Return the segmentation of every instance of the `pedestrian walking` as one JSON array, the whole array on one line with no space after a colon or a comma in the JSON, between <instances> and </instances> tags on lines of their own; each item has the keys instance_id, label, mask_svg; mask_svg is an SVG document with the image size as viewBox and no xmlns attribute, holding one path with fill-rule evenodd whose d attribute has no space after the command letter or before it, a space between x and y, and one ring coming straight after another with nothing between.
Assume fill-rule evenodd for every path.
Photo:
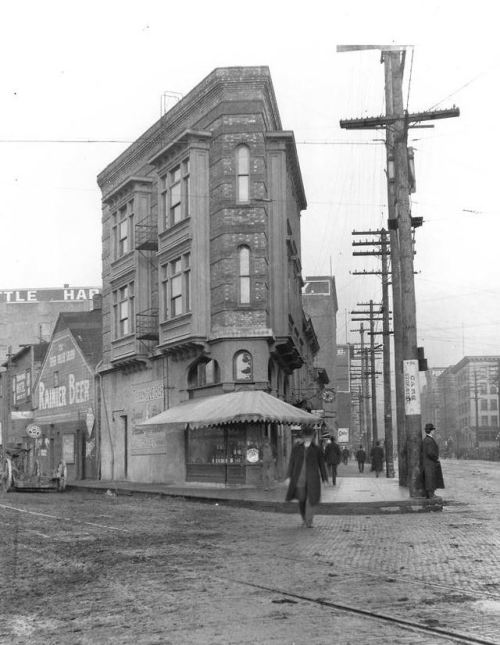
<instances>
[{"instance_id":1,"label":"pedestrian walking","mask_svg":"<svg viewBox=\"0 0 500 645\"><path fill-rule=\"evenodd\" d=\"M349 451L347 447L344 447L342 451L342 460L345 466L346 465L347 465L349 457Z\"/></svg>"},{"instance_id":2,"label":"pedestrian walking","mask_svg":"<svg viewBox=\"0 0 500 645\"><path fill-rule=\"evenodd\" d=\"M426 435L423 440L422 444L423 466L423 482L427 498L436 498L435 489L445 489L441 465L439 459L439 447L433 436L435 428L432 423L425 424L425 431Z\"/></svg>"},{"instance_id":3,"label":"pedestrian walking","mask_svg":"<svg viewBox=\"0 0 500 645\"><path fill-rule=\"evenodd\" d=\"M366 459L366 453L362 446L361 444L355 454L358 465L358 469L360 473L364 473L364 466Z\"/></svg>"},{"instance_id":4,"label":"pedestrian walking","mask_svg":"<svg viewBox=\"0 0 500 645\"><path fill-rule=\"evenodd\" d=\"M293 446L288 467L287 476L289 480L286 501L297 500L304 527L312 528L315 509L321 498L321 481L328 483L328 477L322 451L313 441L314 432L313 428L303 428L301 440Z\"/></svg>"},{"instance_id":5,"label":"pedestrian walking","mask_svg":"<svg viewBox=\"0 0 500 645\"><path fill-rule=\"evenodd\" d=\"M326 465L330 476L332 480L332 486L336 486L337 467L341 460L341 451L340 447L336 442L335 437L331 435L328 439L325 449L324 454Z\"/></svg>"},{"instance_id":6,"label":"pedestrian walking","mask_svg":"<svg viewBox=\"0 0 500 645\"><path fill-rule=\"evenodd\" d=\"M381 446L379 441L377 441L375 446L372 449L370 454L371 458L372 466L372 471L375 471L377 477L379 477L379 473L383 470L384 454L383 448Z\"/></svg>"},{"instance_id":7,"label":"pedestrian walking","mask_svg":"<svg viewBox=\"0 0 500 645\"><path fill-rule=\"evenodd\" d=\"M273 484L274 478L274 469L275 461L273 451L270 442L269 438L265 437L262 448L262 473L264 488L264 490L269 490Z\"/></svg>"}]
</instances>

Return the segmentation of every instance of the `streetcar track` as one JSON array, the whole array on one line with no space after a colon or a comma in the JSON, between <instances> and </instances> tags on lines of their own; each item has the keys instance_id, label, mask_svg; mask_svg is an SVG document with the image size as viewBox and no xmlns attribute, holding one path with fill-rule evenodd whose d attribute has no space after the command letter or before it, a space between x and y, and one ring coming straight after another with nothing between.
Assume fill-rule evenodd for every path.
<instances>
[{"instance_id":1,"label":"streetcar track","mask_svg":"<svg viewBox=\"0 0 500 645\"><path fill-rule=\"evenodd\" d=\"M70 522L88 525L90 526L127 533L131 532L127 529L117 527L81 520L76 517L70 517L58 516L29 510L8 505L0 504L0 508L6 509L41 517L58 520L59 521Z\"/></svg>"},{"instance_id":2,"label":"streetcar track","mask_svg":"<svg viewBox=\"0 0 500 645\"><path fill-rule=\"evenodd\" d=\"M284 596L286 598L302 601L340 611L361 616L366 618L396 625L408 631L414 631L438 637L451 639L458 643L477 645L498 645L498 641L493 641L458 632L452 630L424 625L420 623L389 615L384 613L372 611L343 603L328 601L321 598L315 598L277 588L228 577L220 577L210 576L214 579L217 579L221 581L230 582Z\"/></svg>"},{"instance_id":3,"label":"streetcar track","mask_svg":"<svg viewBox=\"0 0 500 645\"><path fill-rule=\"evenodd\" d=\"M352 576L353 574L365 577L369 576L380 581L384 581L389 582L388 578L401 583L411 584L416 583L425 586L435 587L449 591L462 593L471 596L475 596L474 600L483 600L478 595L488 596L490 598L500 600L500 593L496 593L487 591L466 589L455 585L447 585L443 583L431 582L417 577L403 576L399 574L391 572L374 572L364 568L356 570L352 567L348 569L344 568L342 570L336 569L336 573L340 576ZM302 561L298 558L280 554L273 554L275 558L298 563ZM323 558L317 558L317 563L331 564L333 561Z\"/></svg>"}]
</instances>

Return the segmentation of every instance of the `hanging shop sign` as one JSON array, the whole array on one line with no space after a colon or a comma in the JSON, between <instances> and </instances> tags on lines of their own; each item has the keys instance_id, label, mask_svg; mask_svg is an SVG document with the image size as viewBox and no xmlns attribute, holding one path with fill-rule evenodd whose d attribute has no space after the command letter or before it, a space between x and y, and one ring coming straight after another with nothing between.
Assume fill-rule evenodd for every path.
<instances>
[{"instance_id":1,"label":"hanging shop sign","mask_svg":"<svg viewBox=\"0 0 500 645\"><path fill-rule=\"evenodd\" d=\"M40 427L35 424L29 424L26 428L26 433L32 438L37 439L41 437L42 433L42 431Z\"/></svg>"}]
</instances>

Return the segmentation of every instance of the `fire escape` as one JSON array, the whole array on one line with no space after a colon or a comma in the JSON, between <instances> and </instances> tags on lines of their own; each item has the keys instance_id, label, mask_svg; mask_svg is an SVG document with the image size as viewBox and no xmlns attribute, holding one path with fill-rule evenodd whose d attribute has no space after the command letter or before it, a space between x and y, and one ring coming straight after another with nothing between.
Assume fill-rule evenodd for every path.
<instances>
[{"instance_id":1,"label":"fire escape","mask_svg":"<svg viewBox=\"0 0 500 645\"><path fill-rule=\"evenodd\" d=\"M136 336L137 340L157 343L159 339L159 309L153 307L136 313ZM158 251L158 230L156 221L150 215L136 224L135 229L135 248L140 251ZM154 264L150 259L151 268L156 268Z\"/></svg>"}]
</instances>

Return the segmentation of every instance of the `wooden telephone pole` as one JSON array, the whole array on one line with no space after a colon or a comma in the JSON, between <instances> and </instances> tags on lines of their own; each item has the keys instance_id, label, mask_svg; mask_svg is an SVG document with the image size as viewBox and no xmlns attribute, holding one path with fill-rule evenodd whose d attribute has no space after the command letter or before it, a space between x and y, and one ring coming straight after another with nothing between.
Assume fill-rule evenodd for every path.
<instances>
[{"instance_id":1,"label":"wooden telephone pole","mask_svg":"<svg viewBox=\"0 0 500 645\"><path fill-rule=\"evenodd\" d=\"M390 358L391 354L390 349L390 332L389 277L388 257L390 253L386 229L372 231L353 231L352 235L374 236L379 239L359 241L351 244L356 247L363 246L380 246L380 250L353 252L354 256L372 255L381 257L381 271L352 271L353 275L380 275L382 279L382 303L381 307L382 319L382 333L371 330L372 336L381 333L383 337L383 371L384 393L384 441L386 461L386 476L390 478L394 477L393 436L392 419L391 370Z\"/></svg>"},{"instance_id":2,"label":"wooden telephone pole","mask_svg":"<svg viewBox=\"0 0 500 645\"><path fill-rule=\"evenodd\" d=\"M370 344L369 348L364 349L364 342L362 338L362 350L365 360L365 369L362 368L363 375L369 376L371 385L371 404L372 434L371 439L374 444L378 439L377 404L376 381L376 376L381 373L376 371L375 354L380 350L379 346L376 347L374 342L375 334L374 327L376 322L382 319L374 317L380 312L374 312L374 305L372 300L368 303L358 303L358 306L369 307L369 310L355 311L350 312L354 315L359 316L369 316L361 318L357 317L352 319L353 322L361 322L365 321L369 322L370 330L368 333L370 336ZM364 329L361 323L360 332L363 338ZM368 357L370 361L368 366Z\"/></svg>"},{"instance_id":3,"label":"wooden telephone pole","mask_svg":"<svg viewBox=\"0 0 500 645\"><path fill-rule=\"evenodd\" d=\"M422 431L418 374L418 357L416 322L416 307L413 258L414 254L412 232L416 223L411 216L409 195L414 189L414 182L410 180L408 140L408 130L412 127L426 127L417 125L419 122L459 116L458 108L409 114L404 108L402 86L406 51L405 47L374 45L337 46L337 51L350 51L362 49L381 49L385 72L386 115L381 117L341 120L340 127L347 129L386 129L388 197L389 201L389 231L396 231L391 236L391 246L396 376L396 393L399 400L398 410L399 466L407 469L407 483L411 497L423 496L421 451L422 443ZM404 400L404 430L400 420ZM405 381L401 385L401 375Z\"/></svg>"}]
</instances>

